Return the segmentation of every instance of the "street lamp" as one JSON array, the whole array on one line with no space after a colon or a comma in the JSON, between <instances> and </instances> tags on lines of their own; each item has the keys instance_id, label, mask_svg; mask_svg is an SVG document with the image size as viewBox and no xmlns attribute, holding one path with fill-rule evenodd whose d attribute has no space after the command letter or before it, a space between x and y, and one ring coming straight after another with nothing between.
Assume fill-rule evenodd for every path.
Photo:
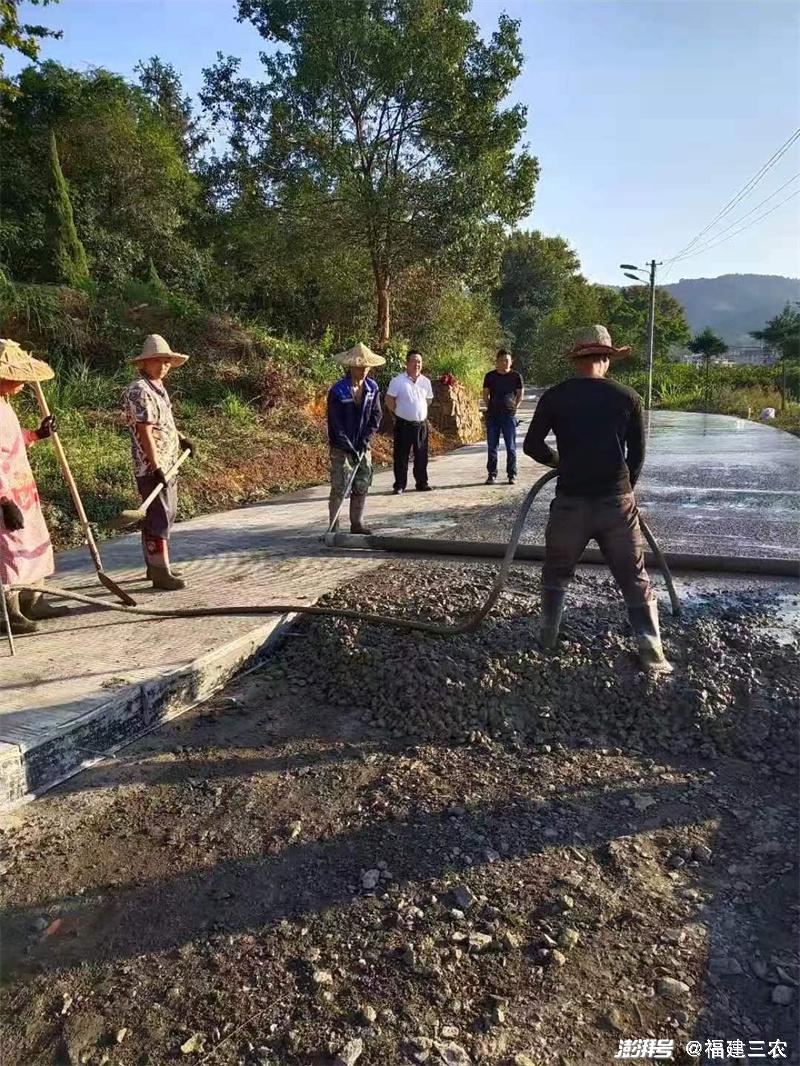
<instances>
[{"instance_id":1,"label":"street lamp","mask_svg":"<svg viewBox=\"0 0 800 1066\"><path fill-rule=\"evenodd\" d=\"M653 260L649 263L649 300L648 323L648 378L646 402L646 408L649 412L652 407L652 389L654 346L655 289L656 266L660 264ZM620 264L620 269L624 272L626 277L630 278L640 284L645 284L648 280L628 271L638 271L645 273L645 269L632 264Z\"/></svg>"}]
</instances>

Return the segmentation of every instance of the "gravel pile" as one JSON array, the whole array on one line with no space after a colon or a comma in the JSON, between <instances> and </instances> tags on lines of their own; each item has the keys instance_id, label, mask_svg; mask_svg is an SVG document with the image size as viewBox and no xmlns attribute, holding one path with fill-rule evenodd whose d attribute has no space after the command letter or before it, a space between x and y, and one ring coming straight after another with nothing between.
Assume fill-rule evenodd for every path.
<instances>
[{"instance_id":1,"label":"gravel pile","mask_svg":"<svg viewBox=\"0 0 800 1066\"><path fill-rule=\"evenodd\" d=\"M610 577L578 575L571 590L559 652L545 653L537 644L539 571L516 567L493 615L476 634L445 639L342 619L303 622L303 633L266 669L274 695L300 691L356 713L366 722L400 736L429 740L466 739L480 732L530 743L739 756L790 772L797 764L797 717L800 690L797 645L784 645L765 631L769 618L769 593L711 594L686 606L684 619L676 620L662 606L662 635L675 672L667 678L652 679L638 669L623 604ZM454 622L479 606L490 587L495 568L476 564L444 565L401 563L385 566L373 576L345 587L324 602L353 609Z\"/></svg>"}]
</instances>

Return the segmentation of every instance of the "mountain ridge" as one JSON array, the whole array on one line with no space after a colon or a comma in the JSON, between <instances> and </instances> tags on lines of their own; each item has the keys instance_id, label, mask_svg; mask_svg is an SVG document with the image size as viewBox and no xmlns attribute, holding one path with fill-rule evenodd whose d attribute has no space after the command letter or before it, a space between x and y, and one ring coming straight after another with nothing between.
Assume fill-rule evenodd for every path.
<instances>
[{"instance_id":1,"label":"mountain ridge","mask_svg":"<svg viewBox=\"0 0 800 1066\"><path fill-rule=\"evenodd\" d=\"M800 279L780 275L731 273L711 278L687 278L662 286L683 305L691 331L695 334L708 326L731 346L751 346L758 343L749 336L750 331L762 328L766 321L779 313L787 303L800 300Z\"/></svg>"}]
</instances>

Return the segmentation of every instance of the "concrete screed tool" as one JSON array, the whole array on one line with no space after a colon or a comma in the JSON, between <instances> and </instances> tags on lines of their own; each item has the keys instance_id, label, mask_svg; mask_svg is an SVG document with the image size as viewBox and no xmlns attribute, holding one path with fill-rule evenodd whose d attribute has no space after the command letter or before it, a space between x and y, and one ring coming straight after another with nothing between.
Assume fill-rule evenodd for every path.
<instances>
[{"instance_id":1,"label":"concrete screed tool","mask_svg":"<svg viewBox=\"0 0 800 1066\"><path fill-rule=\"evenodd\" d=\"M138 508L124 510L115 518L110 520L107 524L110 529L122 530L135 525L144 520L148 508L156 499L164 487L159 484L145 499ZM168 483L173 480L181 466L191 454L189 450L185 450L165 475Z\"/></svg>"}]
</instances>

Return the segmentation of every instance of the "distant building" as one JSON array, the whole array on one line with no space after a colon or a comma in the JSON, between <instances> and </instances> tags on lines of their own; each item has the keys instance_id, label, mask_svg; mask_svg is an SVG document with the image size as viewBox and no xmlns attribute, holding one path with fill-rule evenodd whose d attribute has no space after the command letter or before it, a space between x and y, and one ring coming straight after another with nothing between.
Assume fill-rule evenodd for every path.
<instances>
[{"instance_id":1,"label":"distant building","mask_svg":"<svg viewBox=\"0 0 800 1066\"><path fill-rule=\"evenodd\" d=\"M778 355L771 349L760 346L731 346L724 355L713 360L714 365L771 365L775 363ZM692 365L698 365L702 363L702 357L684 348L675 348L670 350L669 357L676 362Z\"/></svg>"}]
</instances>

